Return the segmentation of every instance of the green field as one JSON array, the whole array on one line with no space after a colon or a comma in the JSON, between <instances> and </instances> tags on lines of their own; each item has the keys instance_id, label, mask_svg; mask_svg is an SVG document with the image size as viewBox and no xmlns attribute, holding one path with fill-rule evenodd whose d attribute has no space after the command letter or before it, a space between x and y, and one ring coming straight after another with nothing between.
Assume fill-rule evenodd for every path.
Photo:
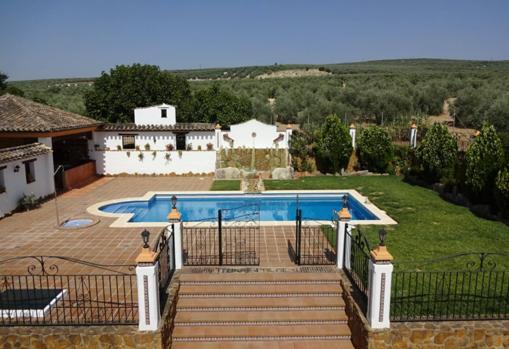
<instances>
[{"instance_id":1,"label":"green field","mask_svg":"<svg viewBox=\"0 0 509 349\"><path fill-rule=\"evenodd\" d=\"M391 217L399 223L394 226L387 226L388 233L387 246L395 258L395 262L416 261L431 259L458 253L471 252L493 252L504 253L509 251L509 227L500 222L491 221L477 217L466 208L449 203L440 198L437 193L431 190L405 183L399 177L393 176L337 177L333 176L320 176L316 177L306 177L296 180L264 180L266 190L354 189L366 196L378 207L386 212ZM422 267L427 270L442 269L446 266L453 266L457 268L464 268L467 261L473 259L456 259L448 263L431 264ZM373 246L378 242L377 234L379 226L361 227ZM509 266L507 259L496 258L499 266Z\"/></svg>"}]
</instances>

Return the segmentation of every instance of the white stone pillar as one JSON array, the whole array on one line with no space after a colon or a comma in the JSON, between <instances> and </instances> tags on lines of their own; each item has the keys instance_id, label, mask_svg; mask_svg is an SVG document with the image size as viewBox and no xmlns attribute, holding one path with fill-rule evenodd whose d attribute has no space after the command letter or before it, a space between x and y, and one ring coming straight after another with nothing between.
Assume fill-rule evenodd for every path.
<instances>
[{"instance_id":1,"label":"white stone pillar","mask_svg":"<svg viewBox=\"0 0 509 349\"><path fill-rule=\"evenodd\" d=\"M221 127L219 123L217 123L215 129L215 136L216 140L215 145L216 150L220 150L222 148L221 131Z\"/></svg>"},{"instance_id":2,"label":"white stone pillar","mask_svg":"<svg viewBox=\"0 0 509 349\"><path fill-rule=\"evenodd\" d=\"M136 269L138 301L139 331L155 331L158 329L160 322L159 285L159 274L157 257L157 253L153 252L146 243L141 252L136 259L137 266Z\"/></svg>"},{"instance_id":3,"label":"white stone pillar","mask_svg":"<svg viewBox=\"0 0 509 349\"><path fill-rule=\"evenodd\" d=\"M173 225L174 229L175 254L175 269L182 269L183 262L182 257L182 243L183 223L181 219L181 215L179 211L174 207L168 215L169 222Z\"/></svg>"},{"instance_id":4,"label":"white stone pillar","mask_svg":"<svg viewBox=\"0 0 509 349\"><path fill-rule=\"evenodd\" d=\"M352 143L352 148L355 149L356 149L356 128L354 124L352 123L350 126L349 131L350 137L351 135Z\"/></svg>"},{"instance_id":5,"label":"white stone pillar","mask_svg":"<svg viewBox=\"0 0 509 349\"><path fill-rule=\"evenodd\" d=\"M345 247L344 252L345 250L344 257L344 268L348 270L351 270L351 246L352 242L351 235L352 229L353 227L351 223L347 223L346 226L345 239ZM348 233L347 235L346 233L347 231Z\"/></svg>"},{"instance_id":6,"label":"white stone pillar","mask_svg":"<svg viewBox=\"0 0 509 349\"><path fill-rule=\"evenodd\" d=\"M393 266L391 262L393 259L392 255L388 252L385 246L382 242L378 247L371 251L371 258L369 264L368 295L368 305L367 316L369 325L374 329L383 329L390 328L390 311L391 289Z\"/></svg>"},{"instance_id":7,"label":"white stone pillar","mask_svg":"<svg viewBox=\"0 0 509 349\"><path fill-rule=\"evenodd\" d=\"M53 153L52 153L48 155L48 189L49 187L51 193L55 192L54 171L54 164ZM52 138L50 137L40 137L39 139L38 137L38 142L43 144L47 146L52 149Z\"/></svg>"},{"instance_id":8,"label":"white stone pillar","mask_svg":"<svg viewBox=\"0 0 509 349\"><path fill-rule=\"evenodd\" d=\"M347 207L343 207L338 213L338 219L336 222L336 237L337 245L336 243L337 269L343 269L344 267L346 231L347 230L348 222L352 219Z\"/></svg>"},{"instance_id":9,"label":"white stone pillar","mask_svg":"<svg viewBox=\"0 0 509 349\"><path fill-rule=\"evenodd\" d=\"M287 125L286 130L286 138L287 148L291 147L290 146L290 143L293 131L290 125Z\"/></svg>"},{"instance_id":10,"label":"white stone pillar","mask_svg":"<svg viewBox=\"0 0 509 349\"><path fill-rule=\"evenodd\" d=\"M417 144L417 127L415 123L413 123L411 127L410 138L410 145L412 148L416 148Z\"/></svg>"}]
</instances>

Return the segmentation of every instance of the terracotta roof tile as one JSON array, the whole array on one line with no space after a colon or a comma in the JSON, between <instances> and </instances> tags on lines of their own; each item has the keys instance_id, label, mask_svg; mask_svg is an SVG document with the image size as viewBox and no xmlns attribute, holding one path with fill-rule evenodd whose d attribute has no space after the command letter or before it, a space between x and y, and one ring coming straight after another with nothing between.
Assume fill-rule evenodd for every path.
<instances>
[{"instance_id":1,"label":"terracotta roof tile","mask_svg":"<svg viewBox=\"0 0 509 349\"><path fill-rule=\"evenodd\" d=\"M13 161L21 160L44 154L52 152L51 148L43 144L39 143L34 143L30 144L0 149L0 164L1 164Z\"/></svg>"},{"instance_id":2,"label":"terracotta roof tile","mask_svg":"<svg viewBox=\"0 0 509 349\"><path fill-rule=\"evenodd\" d=\"M177 123L174 125L139 125L132 123L117 123L115 124L111 123L109 124L105 124L100 127L98 131L215 131L215 124L211 123Z\"/></svg>"},{"instance_id":3,"label":"terracotta roof tile","mask_svg":"<svg viewBox=\"0 0 509 349\"><path fill-rule=\"evenodd\" d=\"M8 94L0 96L0 131L7 132L48 132L90 127L101 124L102 123L94 119L35 102L21 97Z\"/></svg>"}]
</instances>

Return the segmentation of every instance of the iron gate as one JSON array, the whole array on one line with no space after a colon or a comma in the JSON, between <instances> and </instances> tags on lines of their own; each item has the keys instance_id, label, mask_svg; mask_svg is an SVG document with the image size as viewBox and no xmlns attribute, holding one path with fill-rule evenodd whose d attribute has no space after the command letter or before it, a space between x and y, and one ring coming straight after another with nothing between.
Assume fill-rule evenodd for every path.
<instances>
[{"instance_id":1,"label":"iron gate","mask_svg":"<svg viewBox=\"0 0 509 349\"><path fill-rule=\"evenodd\" d=\"M217 220L200 223L192 227L184 227L182 244L183 252L183 263L185 266L228 265L259 265L260 260L258 255L260 234L259 217L259 206L250 204L231 209L218 210Z\"/></svg>"},{"instance_id":2,"label":"iron gate","mask_svg":"<svg viewBox=\"0 0 509 349\"><path fill-rule=\"evenodd\" d=\"M296 226L294 250L294 259L296 264L301 265L332 265L336 264L336 234L335 229L327 225L310 225L302 224L302 213L301 209L297 209L296 218Z\"/></svg>"},{"instance_id":3,"label":"iron gate","mask_svg":"<svg viewBox=\"0 0 509 349\"><path fill-rule=\"evenodd\" d=\"M364 312L367 312L367 296L368 288L369 266L370 254L371 248L368 240L359 228L354 228L350 225L346 224L345 234L344 255L344 270L359 292L358 302Z\"/></svg>"}]
</instances>

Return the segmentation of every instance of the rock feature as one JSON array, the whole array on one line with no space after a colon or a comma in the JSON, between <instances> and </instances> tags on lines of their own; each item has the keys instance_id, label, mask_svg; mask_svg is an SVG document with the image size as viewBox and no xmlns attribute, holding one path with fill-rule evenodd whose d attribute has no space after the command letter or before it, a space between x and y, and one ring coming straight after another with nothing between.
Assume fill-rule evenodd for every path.
<instances>
[{"instance_id":1,"label":"rock feature","mask_svg":"<svg viewBox=\"0 0 509 349\"><path fill-rule=\"evenodd\" d=\"M283 168L275 168L272 172L272 179L277 179L282 180L293 179L294 175L294 171L292 167L287 167Z\"/></svg>"},{"instance_id":2,"label":"rock feature","mask_svg":"<svg viewBox=\"0 0 509 349\"><path fill-rule=\"evenodd\" d=\"M216 179L238 179L241 177L241 173L239 169L232 167L228 167L224 168L220 168L216 169L215 173Z\"/></svg>"}]
</instances>

